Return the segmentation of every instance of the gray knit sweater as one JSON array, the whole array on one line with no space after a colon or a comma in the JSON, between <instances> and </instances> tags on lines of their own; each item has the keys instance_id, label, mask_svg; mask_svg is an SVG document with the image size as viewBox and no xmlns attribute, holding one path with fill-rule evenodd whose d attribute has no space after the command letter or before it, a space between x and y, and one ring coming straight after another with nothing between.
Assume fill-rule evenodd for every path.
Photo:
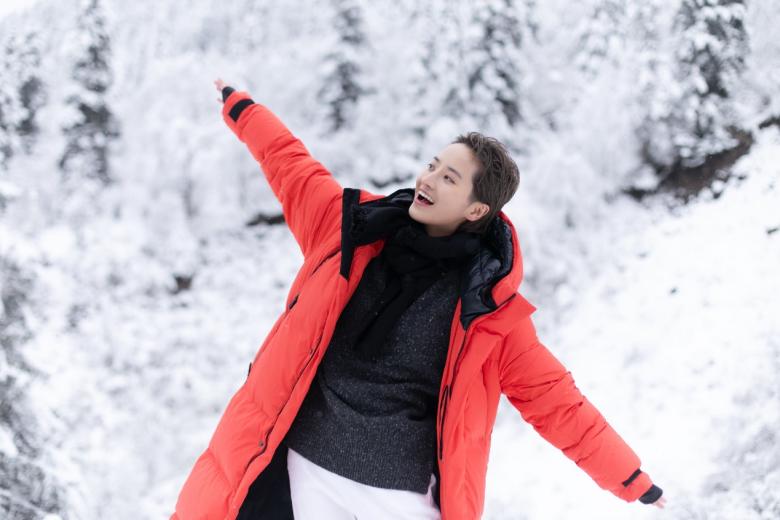
<instances>
[{"instance_id":1,"label":"gray knit sweater","mask_svg":"<svg viewBox=\"0 0 780 520\"><path fill-rule=\"evenodd\" d=\"M439 387L447 354L451 322L457 302L460 273L458 269L451 270L418 297L402 315L383 347L384 356L377 362L364 361L352 353L356 328L385 287L389 270L381 253L370 262L355 292L339 318L333 336L302 406L285 439L287 445L317 465L347 478L376 487L426 492L436 463L436 416Z\"/></svg>"}]
</instances>

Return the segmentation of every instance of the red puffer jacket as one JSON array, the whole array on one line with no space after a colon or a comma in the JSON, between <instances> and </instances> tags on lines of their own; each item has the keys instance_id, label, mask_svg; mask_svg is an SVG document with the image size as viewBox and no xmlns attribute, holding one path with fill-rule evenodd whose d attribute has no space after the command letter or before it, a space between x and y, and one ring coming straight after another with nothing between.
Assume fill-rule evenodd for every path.
<instances>
[{"instance_id":1,"label":"red puffer jacket","mask_svg":"<svg viewBox=\"0 0 780 520\"><path fill-rule=\"evenodd\" d=\"M283 440L307 392L340 315L357 286L369 261L381 252L385 240L342 250L342 233L349 229L351 204L370 206L376 199L409 207L414 189L399 189L388 197L341 186L271 111L251 99L248 93L227 88L222 114L225 122L258 161L283 210L284 216L305 258L290 290L284 312L276 321L254 357L246 380L229 401L207 447L196 461L181 490L171 520L233 520L237 518L292 518ZM523 275L521 254L515 228L502 211L484 238L486 245L473 257L452 319L449 350L441 381L437 420L438 486L437 497L443 520L474 520L483 512L489 445L500 396L502 392L539 434L584 470L600 487L631 503L651 488L651 478L640 469L640 459L577 388L571 374L539 340L530 316L536 308L517 292Z\"/></svg>"}]
</instances>

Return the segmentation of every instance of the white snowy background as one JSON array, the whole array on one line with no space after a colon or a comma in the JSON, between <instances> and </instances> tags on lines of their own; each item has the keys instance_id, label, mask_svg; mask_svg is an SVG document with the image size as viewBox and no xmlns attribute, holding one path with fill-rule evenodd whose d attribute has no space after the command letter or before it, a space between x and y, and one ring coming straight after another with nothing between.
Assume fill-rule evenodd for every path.
<instances>
[{"instance_id":1,"label":"white snowy background","mask_svg":"<svg viewBox=\"0 0 780 520\"><path fill-rule=\"evenodd\" d=\"M3 0L0 21L0 519L162 519L171 515L179 490L279 311L302 258L258 165L223 122L214 79L220 78L270 107L344 185L384 193L410 186L427 161L461 131L476 129L507 143L521 170L520 190L504 210L516 224L524 257L523 294L539 308L534 317L541 339L571 371L579 387L640 456L643 468L664 491L667 508L624 502L598 487L580 468L540 437L503 398L491 448L484 519L573 519L766 520L780 518L780 39L780 8L775 0L391 1L210 1Z\"/></svg>"}]
</instances>

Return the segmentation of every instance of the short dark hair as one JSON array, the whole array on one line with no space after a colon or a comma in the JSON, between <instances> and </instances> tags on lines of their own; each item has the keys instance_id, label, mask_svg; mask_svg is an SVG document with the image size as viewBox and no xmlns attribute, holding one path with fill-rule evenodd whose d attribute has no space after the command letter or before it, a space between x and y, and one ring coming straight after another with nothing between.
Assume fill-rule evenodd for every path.
<instances>
[{"instance_id":1,"label":"short dark hair","mask_svg":"<svg viewBox=\"0 0 780 520\"><path fill-rule=\"evenodd\" d=\"M451 144L459 143L467 145L472 151L480 166L473 178L473 187L470 202L478 201L487 204L490 209L484 216L475 221L467 220L461 224L457 230L484 234L493 220L506 203L514 197L519 185L519 170L504 144L492 137L486 136L478 132L472 131L458 136Z\"/></svg>"}]
</instances>

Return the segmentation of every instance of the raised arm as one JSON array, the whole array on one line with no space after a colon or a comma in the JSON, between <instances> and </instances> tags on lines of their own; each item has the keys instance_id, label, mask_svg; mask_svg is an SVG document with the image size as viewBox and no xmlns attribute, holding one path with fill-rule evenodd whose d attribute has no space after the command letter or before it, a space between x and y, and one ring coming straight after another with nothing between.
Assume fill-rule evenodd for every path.
<instances>
[{"instance_id":1,"label":"raised arm","mask_svg":"<svg viewBox=\"0 0 780 520\"><path fill-rule=\"evenodd\" d=\"M223 100L222 116L227 125L248 148L261 167L273 192L281 204L285 220L305 257L318 245L320 239L340 228L342 187L322 164L313 158L300 140L290 132L278 117L262 104L254 102L247 92L225 86L221 89Z\"/></svg>"},{"instance_id":2,"label":"raised arm","mask_svg":"<svg viewBox=\"0 0 780 520\"><path fill-rule=\"evenodd\" d=\"M511 403L542 437L559 449L601 487L628 502L638 500L647 504L655 502L662 495L662 490L653 484L648 474L640 470L640 460L635 453L609 424L598 410L577 388L571 374L562 364L538 339L531 317L527 315L506 338L501 357L501 383L503 392Z\"/></svg>"}]
</instances>

